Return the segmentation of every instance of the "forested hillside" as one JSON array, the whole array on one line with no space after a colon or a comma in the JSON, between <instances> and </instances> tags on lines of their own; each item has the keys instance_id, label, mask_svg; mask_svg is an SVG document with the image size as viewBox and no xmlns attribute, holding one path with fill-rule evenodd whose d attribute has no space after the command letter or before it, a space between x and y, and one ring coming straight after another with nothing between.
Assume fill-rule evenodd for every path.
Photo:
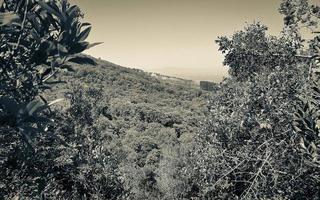
<instances>
[{"instance_id":1,"label":"forested hillside","mask_svg":"<svg viewBox=\"0 0 320 200\"><path fill-rule=\"evenodd\" d=\"M54 118L60 122L56 125L52 124L49 128L54 137L52 143L42 144L39 149L36 144L37 155L51 155L52 157L42 157L32 158L37 160L40 171L36 172L32 167L29 171L20 172L14 170L14 177L3 183L3 193L5 194L10 191L7 186L18 188L27 181L22 177L25 172L34 178L48 180L37 173L47 168L47 173L54 173L55 168L67 170L64 176L57 177L53 174L50 180L51 184L62 184L63 188L78 181L79 188L71 188L71 192L64 189L53 194L65 199L69 194L74 198L79 198L81 188L86 187L97 198L115 198L121 197L131 191L137 194L136 198L146 198L153 195L159 196L161 187L166 190L171 181L171 165L184 161L177 158L177 153L184 153L193 143L193 138L199 130L202 122L207 111L206 100L208 93L199 89L199 86L187 80L162 78L139 70L126 68L82 54L73 56L60 73L57 84L52 88L44 92L43 96L49 101L64 97L64 100L52 107L56 112ZM9 135L2 135L2 148L6 151L16 145L7 140ZM32 198L33 186L20 194ZM161 179L162 186L152 184ZM87 175L91 175L89 179L79 180ZM68 167L73 170L75 174L69 174ZM43 138L34 138L34 143L38 139L43 141ZM44 135L47 141L48 135ZM49 189L48 193L54 192Z\"/></svg>"}]
</instances>

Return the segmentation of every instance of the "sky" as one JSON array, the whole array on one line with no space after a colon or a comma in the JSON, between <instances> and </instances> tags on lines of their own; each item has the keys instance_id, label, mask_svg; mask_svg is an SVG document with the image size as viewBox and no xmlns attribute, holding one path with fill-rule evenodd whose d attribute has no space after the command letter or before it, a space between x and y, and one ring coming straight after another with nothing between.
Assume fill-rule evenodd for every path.
<instances>
[{"instance_id":1,"label":"sky","mask_svg":"<svg viewBox=\"0 0 320 200\"><path fill-rule=\"evenodd\" d=\"M78 4L85 15L85 21L92 23L92 31L88 39L89 42L104 42L103 44L86 51L87 54L127 67L142 69L146 71L162 73L162 74L195 80L218 80L227 75L228 68L222 64L224 56L218 51L218 47L214 42L218 36L231 35L236 31L243 29L246 23L261 22L269 27L269 34L278 35L282 28L282 16L277 12L281 0L71 0L71 4Z\"/></svg>"}]
</instances>

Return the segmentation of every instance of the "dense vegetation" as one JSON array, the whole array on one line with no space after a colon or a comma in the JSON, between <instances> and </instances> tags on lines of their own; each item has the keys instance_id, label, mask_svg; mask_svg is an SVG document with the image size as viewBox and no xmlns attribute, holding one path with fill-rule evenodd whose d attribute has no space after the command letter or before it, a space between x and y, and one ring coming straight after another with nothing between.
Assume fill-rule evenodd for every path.
<instances>
[{"instance_id":1,"label":"dense vegetation","mask_svg":"<svg viewBox=\"0 0 320 200\"><path fill-rule=\"evenodd\" d=\"M286 0L281 3L280 13L284 15L284 29L279 37L270 36L266 34L267 28L259 23L249 25L242 31L236 32L231 38L222 37L217 40L221 50L225 55L224 63L230 67L230 78L221 83L221 88L213 94L209 103L209 114L207 118L205 127L198 136L194 158L197 163L194 175L195 184L198 188L200 198L213 199L217 198L226 199L320 199L319 158L319 90L318 86L319 48L320 35L317 30L320 17L320 7L311 5L306 0ZM301 32L302 27L308 27L314 36L309 42Z\"/></svg>"},{"instance_id":2,"label":"dense vegetation","mask_svg":"<svg viewBox=\"0 0 320 200\"><path fill-rule=\"evenodd\" d=\"M260 23L250 24L230 37L221 37L216 40L225 56L224 64L229 67L230 76L218 85L210 85L212 92L203 91L191 82L175 79L165 79L138 70L126 68L78 53L92 46L85 41L90 31L90 24L80 22L83 16L78 7L70 5L66 0L39 1L31 0L0 0L0 29L1 33L0 74L0 199L320 199L320 157L319 112L320 90L319 86L320 34L317 29L320 17L320 6L310 5L307 0L282 0L279 11L284 17L284 30L278 37L268 35L266 26ZM310 30L311 40L301 33L304 27Z\"/></svg>"}]
</instances>

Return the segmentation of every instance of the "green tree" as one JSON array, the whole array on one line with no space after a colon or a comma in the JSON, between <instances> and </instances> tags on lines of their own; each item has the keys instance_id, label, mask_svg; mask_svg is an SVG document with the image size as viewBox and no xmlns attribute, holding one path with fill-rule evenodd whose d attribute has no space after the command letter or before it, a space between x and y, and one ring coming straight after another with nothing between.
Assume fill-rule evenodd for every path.
<instances>
[{"instance_id":1,"label":"green tree","mask_svg":"<svg viewBox=\"0 0 320 200\"><path fill-rule=\"evenodd\" d=\"M215 41L219 44L219 49L225 56L223 64L229 67L229 74L241 81L249 80L251 78L262 72L269 72L278 67L282 68L289 65L295 64L298 61L294 55L297 53L297 45L293 45L294 38L290 37L287 35L283 35L279 38L267 35L268 28L260 23L248 24L243 31L239 31L233 34L231 38L225 37L227 36L220 37Z\"/></svg>"}]
</instances>

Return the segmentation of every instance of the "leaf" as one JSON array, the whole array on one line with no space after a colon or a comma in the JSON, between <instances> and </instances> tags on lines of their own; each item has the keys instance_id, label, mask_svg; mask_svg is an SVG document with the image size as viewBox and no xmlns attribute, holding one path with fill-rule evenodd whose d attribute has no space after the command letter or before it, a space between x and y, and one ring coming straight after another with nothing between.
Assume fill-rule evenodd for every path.
<instances>
[{"instance_id":1,"label":"leaf","mask_svg":"<svg viewBox=\"0 0 320 200\"><path fill-rule=\"evenodd\" d=\"M61 5L63 14L64 13L65 13L67 9L67 0L62 0Z\"/></svg>"},{"instance_id":2,"label":"leaf","mask_svg":"<svg viewBox=\"0 0 320 200\"><path fill-rule=\"evenodd\" d=\"M80 42L75 44L74 44L70 50L69 53L71 54L75 54L80 53L87 49L89 45L89 43L87 42Z\"/></svg>"},{"instance_id":3,"label":"leaf","mask_svg":"<svg viewBox=\"0 0 320 200\"><path fill-rule=\"evenodd\" d=\"M87 26L91 26L91 24L89 23L82 23L81 26L81 28Z\"/></svg>"},{"instance_id":4,"label":"leaf","mask_svg":"<svg viewBox=\"0 0 320 200\"><path fill-rule=\"evenodd\" d=\"M60 43L64 42L65 40L66 42L69 34L67 31L63 31L60 35L58 41Z\"/></svg>"},{"instance_id":5,"label":"leaf","mask_svg":"<svg viewBox=\"0 0 320 200\"><path fill-rule=\"evenodd\" d=\"M103 44L103 42L95 42L97 43L92 43L87 46L87 49L89 49L98 45Z\"/></svg>"},{"instance_id":6,"label":"leaf","mask_svg":"<svg viewBox=\"0 0 320 200\"><path fill-rule=\"evenodd\" d=\"M80 41L85 41L89 35L90 32L92 27L89 27L87 28L81 32L79 36L77 37L77 41L82 42Z\"/></svg>"},{"instance_id":7,"label":"leaf","mask_svg":"<svg viewBox=\"0 0 320 200\"><path fill-rule=\"evenodd\" d=\"M46 16L47 20L46 20L48 24L52 24L56 31L57 29L57 32L60 28L60 21L53 16L54 15L49 14L47 15ZM57 17L60 19L63 17ZM48 26L47 28L49 28Z\"/></svg>"},{"instance_id":8,"label":"leaf","mask_svg":"<svg viewBox=\"0 0 320 200\"><path fill-rule=\"evenodd\" d=\"M40 6L46 11L50 14L53 15L54 15L60 18L63 18L60 12L57 11L53 8L43 1L37 1Z\"/></svg>"},{"instance_id":9,"label":"leaf","mask_svg":"<svg viewBox=\"0 0 320 200\"><path fill-rule=\"evenodd\" d=\"M76 17L78 12L80 12L80 10L78 6L74 5L70 7L67 11L68 16L71 18L75 18Z\"/></svg>"},{"instance_id":10,"label":"leaf","mask_svg":"<svg viewBox=\"0 0 320 200\"><path fill-rule=\"evenodd\" d=\"M75 41L79 31L79 22L75 20L71 23L70 31L69 29L69 34L70 36L69 41Z\"/></svg>"},{"instance_id":11,"label":"leaf","mask_svg":"<svg viewBox=\"0 0 320 200\"><path fill-rule=\"evenodd\" d=\"M53 1L50 5L50 7L56 11L56 12L61 14L60 10L56 3L53 3Z\"/></svg>"}]
</instances>

